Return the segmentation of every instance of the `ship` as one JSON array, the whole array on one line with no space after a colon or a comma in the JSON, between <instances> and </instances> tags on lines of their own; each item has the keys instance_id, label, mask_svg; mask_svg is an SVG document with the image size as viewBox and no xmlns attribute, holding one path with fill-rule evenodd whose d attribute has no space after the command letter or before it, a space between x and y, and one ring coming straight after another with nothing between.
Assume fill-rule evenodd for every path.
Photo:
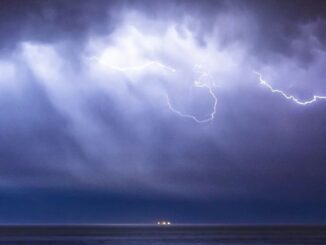
<instances>
[{"instance_id":1,"label":"ship","mask_svg":"<svg viewBox=\"0 0 326 245\"><path fill-rule=\"evenodd\" d=\"M164 226L171 225L171 222L170 221L160 220L162 221L157 221L157 225Z\"/></svg>"}]
</instances>

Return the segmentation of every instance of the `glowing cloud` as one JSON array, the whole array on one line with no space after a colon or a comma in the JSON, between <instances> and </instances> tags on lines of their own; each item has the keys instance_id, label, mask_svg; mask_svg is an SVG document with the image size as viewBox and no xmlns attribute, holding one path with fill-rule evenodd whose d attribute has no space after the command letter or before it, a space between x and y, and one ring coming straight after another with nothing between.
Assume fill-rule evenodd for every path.
<instances>
[{"instance_id":1,"label":"glowing cloud","mask_svg":"<svg viewBox=\"0 0 326 245\"><path fill-rule=\"evenodd\" d=\"M173 107L170 101L169 95L167 94L166 93L167 104L170 110L180 116L180 117L187 118L191 119L198 123L206 123L212 121L214 118L216 113L217 101L217 97L214 93L211 87L203 81L203 78L208 77L210 77L208 73L201 71L198 79L194 81L193 85L192 86L196 88L206 88L213 99L213 109L208 118L203 119L199 119L195 116L191 114L184 113L180 111ZM156 66L167 71L175 73L177 70L169 66L163 64L157 61L150 61L144 64L137 65L135 66L123 67L110 65L108 64L104 61L97 57L94 56L90 58L90 60L98 62L104 65L108 68L116 71L125 73L129 72L138 71L143 71L152 66Z\"/></svg>"}]
</instances>

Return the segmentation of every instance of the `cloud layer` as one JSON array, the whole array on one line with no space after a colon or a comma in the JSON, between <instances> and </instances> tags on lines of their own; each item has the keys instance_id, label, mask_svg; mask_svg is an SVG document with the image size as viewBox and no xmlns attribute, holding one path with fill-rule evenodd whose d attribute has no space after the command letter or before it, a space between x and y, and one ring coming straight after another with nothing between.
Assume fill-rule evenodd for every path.
<instances>
[{"instance_id":1,"label":"cloud layer","mask_svg":"<svg viewBox=\"0 0 326 245\"><path fill-rule=\"evenodd\" d=\"M324 83L325 73L324 20L319 13L324 8L311 6L311 12L291 19L292 8L286 7L288 12L279 10L282 5L273 6L274 2L247 1L246 4L233 1L206 2L202 3L178 2L161 3L90 1L75 4L64 1L32 1L22 4L5 1L6 14L1 22L0 29L9 33L1 42L0 71L0 103L1 109L0 132L0 150L1 154L0 183L1 187L43 187L111 190L125 192L143 191L149 194L154 192L186 196L252 196L293 198L314 196L319 198L324 191L324 131L326 102L321 101L306 107L300 106L277 95L260 85L254 71L258 71L276 88L303 99L309 99L315 94L326 95ZM203 125L179 114L191 115L201 120L209 117L212 112L214 100L210 93L211 90L217 98L215 119ZM198 86L198 81L206 86Z\"/></svg>"}]
</instances>

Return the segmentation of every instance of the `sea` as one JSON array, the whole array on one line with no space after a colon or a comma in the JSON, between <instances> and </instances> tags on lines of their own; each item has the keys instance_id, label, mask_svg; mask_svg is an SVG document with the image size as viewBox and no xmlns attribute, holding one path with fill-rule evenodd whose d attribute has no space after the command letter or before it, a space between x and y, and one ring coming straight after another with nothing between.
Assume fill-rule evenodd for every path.
<instances>
[{"instance_id":1,"label":"sea","mask_svg":"<svg viewBox=\"0 0 326 245\"><path fill-rule=\"evenodd\" d=\"M5 244L12 245L16 244L41 245L45 244L56 245L139 245L236 245L250 244L263 245L313 244L326 245L326 226L288 226L282 225L272 226L224 225L170 225L166 226L152 225L57 225L34 225L22 226L13 225L9 226L0 226L0 244Z\"/></svg>"}]
</instances>

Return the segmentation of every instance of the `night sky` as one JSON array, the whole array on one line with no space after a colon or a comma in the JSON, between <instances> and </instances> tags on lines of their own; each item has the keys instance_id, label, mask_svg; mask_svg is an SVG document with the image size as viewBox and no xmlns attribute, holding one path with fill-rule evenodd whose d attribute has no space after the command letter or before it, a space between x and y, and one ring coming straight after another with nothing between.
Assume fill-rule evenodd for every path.
<instances>
[{"instance_id":1,"label":"night sky","mask_svg":"<svg viewBox=\"0 0 326 245\"><path fill-rule=\"evenodd\" d=\"M263 224L326 224L326 96L326 51L326 1L279 0L179 1L23 0L0 0L0 223L152 223L162 218L175 223Z\"/></svg>"}]
</instances>

